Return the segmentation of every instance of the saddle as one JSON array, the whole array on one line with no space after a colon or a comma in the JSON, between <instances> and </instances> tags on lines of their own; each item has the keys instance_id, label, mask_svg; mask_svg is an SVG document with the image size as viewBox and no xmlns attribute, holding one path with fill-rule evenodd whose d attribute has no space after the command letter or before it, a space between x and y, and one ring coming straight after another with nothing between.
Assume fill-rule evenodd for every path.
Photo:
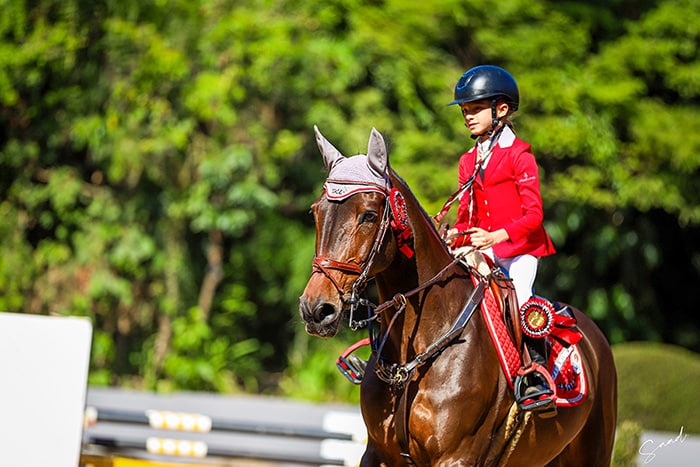
<instances>
[{"instance_id":1,"label":"saddle","mask_svg":"<svg viewBox=\"0 0 700 467\"><path fill-rule=\"evenodd\" d=\"M553 396L557 406L572 406L580 404L585 398L587 391L587 384L582 360L576 344L582 336L576 325L576 320L571 307L539 297L534 297L521 308L518 307L514 288L511 280L496 267L491 259L472 247L470 251L461 252L464 258L464 264L482 276L486 276L492 272L489 290L482 302L482 312L501 364L510 386L516 393L516 400L525 398L519 394L523 377L527 375L527 370L538 368L529 354L528 346L524 345L524 334L530 337L544 339L547 378L551 375L551 382L556 392ZM472 276L474 283L479 279Z\"/></svg>"}]
</instances>

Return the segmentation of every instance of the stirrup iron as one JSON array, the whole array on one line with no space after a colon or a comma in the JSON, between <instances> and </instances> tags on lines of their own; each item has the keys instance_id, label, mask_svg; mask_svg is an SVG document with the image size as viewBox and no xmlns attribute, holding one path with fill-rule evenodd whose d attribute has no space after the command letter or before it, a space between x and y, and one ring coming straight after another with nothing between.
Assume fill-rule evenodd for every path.
<instances>
[{"instance_id":1,"label":"stirrup iron","mask_svg":"<svg viewBox=\"0 0 700 467\"><path fill-rule=\"evenodd\" d=\"M556 400L555 385L547 369L539 363L533 362L530 366L521 368L518 372L514 384L514 396L520 410L537 412L543 417L550 417L556 415L557 411L556 404ZM531 377L539 379L543 388L538 390L531 384L525 383L532 383Z\"/></svg>"}]
</instances>

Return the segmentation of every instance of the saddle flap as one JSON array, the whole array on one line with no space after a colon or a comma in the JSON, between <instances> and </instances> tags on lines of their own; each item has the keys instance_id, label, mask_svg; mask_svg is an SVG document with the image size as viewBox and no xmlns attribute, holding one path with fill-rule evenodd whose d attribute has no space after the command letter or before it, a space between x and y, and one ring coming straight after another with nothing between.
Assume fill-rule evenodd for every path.
<instances>
[{"instance_id":1,"label":"saddle flap","mask_svg":"<svg viewBox=\"0 0 700 467\"><path fill-rule=\"evenodd\" d=\"M522 349L523 336L521 328L519 324L519 310L517 302L517 298L512 280L508 278L496 267L492 259L479 250L471 246L458 248L454 252L454 256L463 255L462 263L471 268L484 277L488 276L493 272L492 279L489 284L493 296L500 311L501 318L512 341L516 349Z\"/></svg>"},{"instance_id":2,"label":"saddle flap","mask_svg":"<svg viewBox=\"0 0 700 467\"><path fill-rule=\"evenodd\" d=\"M491 288L493 293L498 301L499 307L502 311L502 315L508 331L514 344L517 349L522 349L523 335L522 329L519 323L519 311L515 289L512 280L505 277L497 277L492 281Z\"/></svg>"}]
</instances>

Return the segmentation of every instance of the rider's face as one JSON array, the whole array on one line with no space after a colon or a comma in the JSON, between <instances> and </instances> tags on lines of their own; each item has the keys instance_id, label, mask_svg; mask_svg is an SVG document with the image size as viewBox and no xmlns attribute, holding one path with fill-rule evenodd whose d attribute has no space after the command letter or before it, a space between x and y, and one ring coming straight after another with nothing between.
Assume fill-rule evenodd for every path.
<instances>
[{"instance_id":1,"label":"rider's face","mask_svg":"<svg viewBox=\"0 0 700 467\"><path fill-rule=\"evenodd\" d=\"M473 135L484 136L491 127L492 121L491 102L488 98L487 99L463 103L461 105L462 113L467 127ZM497 118L502 118L508 114L508 104L503 101L499 101L496 106Z\"/></svg>"}]
</instances>

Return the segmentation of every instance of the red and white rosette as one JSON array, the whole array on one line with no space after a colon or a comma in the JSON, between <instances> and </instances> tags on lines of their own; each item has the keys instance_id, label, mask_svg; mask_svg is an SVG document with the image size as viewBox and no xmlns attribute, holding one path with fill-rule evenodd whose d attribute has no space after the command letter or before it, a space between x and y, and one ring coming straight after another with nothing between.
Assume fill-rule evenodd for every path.
<instances>
[{"instance_id":1,"label":"red and white rosette","mask_svg":"<svg viewBox=\"0 0 700 467\"><path fill-rule=\"evenodd\" d=\"M531 297L520 309L520 319L523 332L528 336L534 338L543 338L550 334L554 325L554 319L555 311L551 303L547 300L535 297Z\"/></svg>"},{"instance_id":2,"label":"red and white rosette","mask_svg":"<svg viewBox=\"0 0 700 467\"><path fill-rule=\"evenodd\" d=\"M392 188L389 193L389 203L392 214L391 221L391 225L397 240L399 249L407 258L411 258L414 253L409 241L413 234L410 226L407 208L405 199L400 191L396 188Z\"/></svg>"},{"instance_id":3,"label":"red and white rosette","mask_svg":"<svg viewBox=\"0 0 700 467\"><path fill-rule=\"evenodd\" d=\"M397 188L392 188L389 194L390 205L392 212L392 227L396 230L403 231L409 228L408 221L408 214L405 200L401 192Z\"/></svg>"}]
</instances>

